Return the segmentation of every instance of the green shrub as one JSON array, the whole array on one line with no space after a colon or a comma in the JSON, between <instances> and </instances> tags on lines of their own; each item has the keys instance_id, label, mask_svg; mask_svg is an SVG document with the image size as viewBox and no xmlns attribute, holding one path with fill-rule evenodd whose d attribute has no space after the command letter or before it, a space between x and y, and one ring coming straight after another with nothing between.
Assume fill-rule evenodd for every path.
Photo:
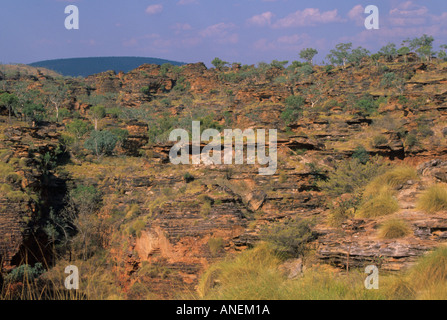
<instances>
[{"instance_id":1,"label":"green shrub","mask_svg":"<svg viewBox=\"0 0 447 320\"><path fill-rule=\"evenodd\" d=\"M0 179L4 181L9 174L14 172L14 167L9 164L2 162L0 162Z\"/></svg>"},{"instance_id":2,"label":"green shrub","mask_svg":"<svg viewBox=\"0 0 447 320\"><path fill-rule=\"evenodd\" d=\"M340 200L335 204L330 206L330 209L328 219L328 224L333 227L340 227L346 220L354 217L355 211L359 204L360 198L359 196L354 196L349 198Z\"/></svg>"},{"instance_id":3,"label":"green shrub","mask_svg":"<svg viewBox=\"0 0 447 320\"><path fill-rule=\"evenodd\" d=\"M389 219L382 224L379 229L379 237L383 239L395 239L404 237L410 234L411 233L411 229L408 224L404 220L400 219Z\"/></svg>"},{"instance_id":4,"label":"green shrub","mask_svg":"<svg viewBox=\"0 0 447 320\"><path fill-rule=\"evenodd\" d=\"M83 121L79 119L76 119L66 125L67 129L68 132L74 135L77 140L79 140L83 138L88 132L92 130L92 127L90 123Z\"/></svg>"},{"instance_id":5,"label":"green shrub","mask_svg":"<svg viewBox=\"0 0 447 320\"><path fill-rule=\"evenodd\" d=\"M13 184L20 183L22 181L22 177L20 176L16 173L11 173L7 175L5 180L10 183Z\"/></svg>"},{"instance_id":6,"label":"green shrub","mask_svg":"<svg viewBox=\"0 0 447 320\"><path fill-rule=\"evenodd\" d=\"M194 179L195 179L193 175L188 172L186 172L183 176L183 178L187 184L188 183L194 181Z\"/></svg>"},{"instance_id":7,"label":"green shrub","mask_svg":"<svg viewBox=\"0 0 447 320\"><path fill-rule=\"evenodd\" d=\"M353 153L352 156L353 159L357 159L361 164L365 164L370 160L370 156L366 149L362 146L359 146L355 148Z\"/></svg>"},{"instance_id":8,"label":"green shrub","mask_svg":"<svg viewBox=\"0 0 447 320\"><path fill-rule=\"evenodd\" d=\"M383 101L380 99L376 100L375 101L373 96L367 94L362 97L356 101L356 108L366 115L372 115L376 113L380 105Z\"/></svg>"},{"instance_id":9,"label":"green shrub","mask_svg":"<svg viewBox=\"0 0 447 320\"><path fill-rule=\"evenodd\" d=\"M212 207L211 202L206 202L202 204L200 208L200 213L202 217L207 217L211 212Z\"/></svg>"},{"instance_id":10,"label":"green shrub","mask_svg":"<svg viewBox=\"0 0 447 320\"><path fill-rule=\"evenodd\" d=\"M412 133L408 134L405 140L405 146L409 148L413 148L414 147L418 144L418 140L417 135L416 135Z\"/></svg>"},{"instance_id":11,"label":"green shrub","mask_svg":"<svg viewBox=\"0 0 447 320\"><path fill-rule=\"evenodd\" d=\"M129 235L135 236L138 238L140 238L143 230L144 230L146 226L146 222L142 219L139 219L135 221L128 227L127 231Z\"/></svg>"},{"instance_id":12,"label":"green shrub","mask_svg":"<svg viewBox=\"0 0 447 320\"><path fill-rule=\"evenodd\" d=\"M417 207L422 210L426 211L428 213L435 213L440 211L447 210L447 189L445 185L438 184L432 186L423 192L420 196L417 203Z\"/></svg>"},{"instance_id":13,"label":"green shrub","mask_svg":"<svg viewBox=\"0 0 447 320\"><path fill-rule=\"evenodd\" d=\"M359 191L363 188L374 178L384 173L389 167L378 157L374 157L364 165L357 159L351 159L340 162L335 171L329 173L327 181L319 181L317 185L327 194L333 197L337 197L346 193L354 193Z\"/></svg>"},{"instance_id":14,"label":"green shrub","mask_svg":"<svg viewBox=\"0 0 447 320\"><path fill-rule=\"evenodd\" d=\"M281 118L284 120L287 125L295 122L298 120L302 113L302 106L304 105L305 101L301 96L289 96L289 97L285 99L285 103L286 107L282 114L281 113Z\"/></svg>"},{"instance_id":15,"label":"green shrub","mask_svg":"<svg viewBox=\"0 0 447 320\"><path fill-rule=\"evenodd\" d=\"M272 243L274 250L286 256L296 257L305 255L308 243L314 239L316 235L312 228L313 224L310 220L293 219L274 223L262 230L261 238L266 241Z\"/></svg>"},{"instance_id":16,"label":"green shrub","mask_svg":"<svg viewBox=\"0 0 447 320\"><path fill-rule=\"evenodd\" d=\"M119 139L116 135L109 131L105 130L101 131L93 131L90 135L89 139L86 140L84 146L87 149L97 156L102 155L110 155L113 151Z\"/></svg>"},{"instance_id":17,"label":"green shrub","mask_svg":"<svg viewBox=\"0 0 447 320\"><path fill-rule=\"evenodd\" d=\"M383 135L377 135L373 137L372 141L372 145L373 147L377 147L379 146L388 144L388 139Z\"/></svg>"},{"instance_id":18,"label":"green shrub","mask_svg":"<svg viewBox=\"0 0 447 320\"><path fill-rule=\"evenodd\" d=\"M11 191L6 194L6 198L11 201L14 202L27 202L31 200L30 196L27 194L21 191L17 190L18 191Z\"/></svg>"},{"instance_id":19,"label":"green shrub","mask_svg":"<svg viewBox=\"0 0 447 320\"><path fill-rule=\"evenodd\" d=\"M424 138L433 136L434 135L434 131L427 125L419 125L418 127L418 131L420 135Z\"/></svg>"},{"instance_id":20,"label":"green shrub","mask_svg":"<svg viewBox=\"0 0 447 320\"><path fill-rule=\"evenodd\" d=\"M45 271L41 263L36 263L33 268L27 264L22 265L14 269L5 277L5 281L8 282L20 282L27 283L37 278L45 272Z\"/></svg>"},{"instance_id":21,"label":"green shrub","mask_svg":"<svg viewBox=\"0 0 447 320\"><path fill-rule=\"evenodd\" d=\"M0 184L0 192L4 195L5 195L10 192L12 191L12 187L8 184Z\"/></svg>"}]
</instances>

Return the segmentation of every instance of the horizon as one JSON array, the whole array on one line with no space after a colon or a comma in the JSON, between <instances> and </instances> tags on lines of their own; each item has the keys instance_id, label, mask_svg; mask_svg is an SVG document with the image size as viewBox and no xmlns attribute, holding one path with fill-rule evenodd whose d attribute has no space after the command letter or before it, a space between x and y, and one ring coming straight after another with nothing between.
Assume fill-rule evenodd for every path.
<instances>
[{"instance_id":1,"label":"horizon","mask_svg":"<svg viewBox=\"0 0 447 320\"><path fill-rule=\"evenodd\" d=\"M314 63L320 64L325 61L326 55L339 43L352 42L354 48L361 46L375 53L390 41L399 46L403 40L428 34L435 38L435 49L447 42L447 2L438 0L428 2L397 0L356 1L350 0L335 4L328 0L318 0L310 4L285 0L250 0L242 2L231 0L226 2L203 0L149 1L135 0L130 3L114 0L108 1L106 7L101 1L71 0L46 0L39 2L25 0L19 3L4 3L0 16L0 24L11 31L0 35L0 41L5 44L0 55L0 61L5 64L28 64L47 60L98 57L148 57L190 63L203 62L209 67L216 56L227 62L238 62L249 65L276 60L299 61L299 50L311 47L319 51ZM364 13L364 7L373 4L380 9L380 29L367 31L363 23L368 15ZM69 4L79 8L79 30L67 30L63 24L68 15L64 11Z\"/></svg>"}]
</instances>

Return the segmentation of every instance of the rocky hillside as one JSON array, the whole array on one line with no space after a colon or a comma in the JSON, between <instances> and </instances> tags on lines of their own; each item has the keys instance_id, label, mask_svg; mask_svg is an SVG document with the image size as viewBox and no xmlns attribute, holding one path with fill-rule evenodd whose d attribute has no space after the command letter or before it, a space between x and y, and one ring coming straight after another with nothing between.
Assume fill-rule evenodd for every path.
<instances>
[{"instance_id":1,"label":"rocky hillside","mask_svg":"<svg viewBox=\"0 0 447 320\"><path fill-rule=\"evenodd\" d=\"M46 261L48 269L68 261L97 259L98 254L105 256L104 266L118 289L129 298L139 298L142 293L137 289L143 284L156 298L173 298L196 290L201 276L212 264L256 245L262 238L262 230L273 223L293 218L314 219L316 236L311 245L314 250L313 264L330 264L342 269L361 267L373 263L378 264L385 270L400 271L409 267L424 253L444 243L447 237L447 220L443 210L428 214L417 206L417 199L429 187L440 182L446 182L447 104L447 63L438 60L423 62L411 54L393 60L363 61L357 65L338 67L297 64L288 68L271 65L254 67L234 64L232 68L210 69L200 63L176 67L144 65L127 73L106 72L85 78L64 78L40 74L8 76L0 74L3 93L16 95L18 99L11 119L7 103L0 103L0 174L0 258L4 274L20 264ZM395 198L399 207L392 215L408 223L412 232L398 239L382 239L377 232L387 216L366 218L355 215L345 219L338 227L329 223L333 203L347 195L331 196L321 186L340 165L358 155L359 150L369 159L379 155L384 163L401 166L408 165L418 170L417 177L395 186ZM168 157L173 142L168 141L169 132L175 128L190 129L192 120L200 120L203 128L278 129L278 171L272 176L258 175L258 165L172 165ZM116 138L113 150L100 152L87 146L92 132L112 132ZM82 215L82 201L93 201L90 194L101 195L97 207L86 208L85 220L67 220L69 209L76 207L77 214ZM79 231L85 231L84 241L79 241ZM28 106L42 104L43 110ZM77 203L82 190L88 190Z\"/></svg>"}]
</instances>

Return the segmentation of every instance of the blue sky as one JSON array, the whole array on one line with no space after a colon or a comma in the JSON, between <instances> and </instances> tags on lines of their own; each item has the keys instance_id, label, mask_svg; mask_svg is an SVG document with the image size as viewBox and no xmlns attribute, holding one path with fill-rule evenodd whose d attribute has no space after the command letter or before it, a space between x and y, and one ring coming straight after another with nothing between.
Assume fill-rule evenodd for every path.
<instances>
[{"instance_id":1,"label":"blue sky","mask_svg":"<svg viewBox=\"0 0 447 320\"><path fill-rule=\"evenodd\" d=\"M302 48L313 47L320 52L316 59L320 63L329 51L339 42L352 42L355 47L362 46L374 52L389 42L400 44L403 39L429 34L436 38L435 46L447 43L447 0L416 1L396 0L372 0L368 1L350 0L337 1L331 0L298 1L290 0L134 0L124 1L108 0L3 0L0 6L0 63L28 63L48 59L95 56L141 56L162 58L186 62L204 62L208 65L215 56L227 61L254 64L261 61L269 62L274 59L291 61L299 59L298 53ZM65 30L64 23L66 16L63 9L70 4L76 5L80 12L80 30ZM366 15L363 8L368 5L376 5L380 11L380 30L368 30L363 26Z\"/></svg>"}]
</instances>

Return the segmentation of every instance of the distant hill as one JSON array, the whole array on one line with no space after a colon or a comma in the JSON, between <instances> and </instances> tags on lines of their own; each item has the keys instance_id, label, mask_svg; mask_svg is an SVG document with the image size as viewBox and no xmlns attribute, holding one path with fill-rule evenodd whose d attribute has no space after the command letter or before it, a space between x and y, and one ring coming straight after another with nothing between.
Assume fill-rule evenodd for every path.
<instances>
[{"instance_id":1,"label":"distant hill","mask_svg":"<svg viewBox=\"0 0 447 320\"><path fill-rule=\"evenodd\" d=\"M29 65L23 64L0 64L0 72L7 76L8 77L15 77L16 74L37 76L41 74L53 77L60 77L61 75L56 72L42 67L38 68L33 67Z\"/></svg>"},{"instance_id":2,"label":"distant hill","mask_svg":"<svg viewBox=\"0 0 447 320\"><path fill-rule=\"evenodd\" d=\"M127 72L136 68L144 64L156 64L161 65L165 63L168 63L179 66L185 63L155 58L133 57L91 57L87 58L75 58L50 60L35 62L28 65L35 67L41 67L49 69L59 73L65 76L71 76L75 77L80 76L86 77L95 74L111 70L113 70L118 73L119 71Z\"/></svg>"}]
</instances>

